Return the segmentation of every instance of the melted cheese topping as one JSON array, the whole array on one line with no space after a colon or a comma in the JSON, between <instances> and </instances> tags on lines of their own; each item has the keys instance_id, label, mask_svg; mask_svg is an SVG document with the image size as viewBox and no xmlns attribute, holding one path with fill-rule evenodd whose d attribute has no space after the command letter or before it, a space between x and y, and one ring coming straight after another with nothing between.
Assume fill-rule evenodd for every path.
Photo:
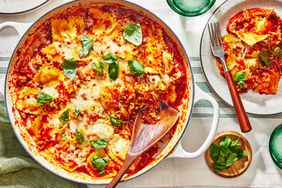
<instances>
[{"instance_id":1,"label":"melted cheese topping","mask_svg":"<svg viewBox=\"0 0 282 188\"><path fill-rule=\"evenodd\" d=\"M111 139L113 135L114 131L114 128L110 125L109 125L102 121L103 122L99 121L97 122L93 125L88 126L87 131L86 129L85 134L89 136L90 135L94 135L98 137L99 138L104 138Z\"/></svg>"},{"instance_id":2,"label":"melted cheese topping","mask_svg":"<svg viewBox=\"0 0 282 188\"><path fill-rule=\"evenodd\" d=\"M49 42L39 48L26 64L26 74L14 73L14 86L18 91L15 101L16 111L20 114L26 129L36 144L38 150L50 161L70 172L85 173L95 178L103 178L98 175L100 171L93 163L93 157L109 158L103 177L113 177L125 159L130 141L133 122L138 111L142 111L142 119L148 123L154 123L159 119L160 104L164 102L180 110L187 86L185 65L178 53L174 51L174 45L167 37L165 43L163 29L153 22L140 21L143 37L141 46L136 46L123 37L123 31L126 24L137 22L114 17L113 13L105 12L101 9L92 7L87 10L87 19L81 15L71 16L63 16L59 18L49 18L51 38ZM113 53L117 57L115 61L118 65L118 77L114 80L110 79L109 68L109 63L101 63L106 53ZM129 60L139 61L144 67L144 74L136 76L131 75ZM89 53L84 56L80 54L84 47L82 40L83 35L87 36L93 44L89 49ZM94 147L92 143L101 139L106 140L106 145L101 148ZM142 163L143 167L153 160L153 156L149 156L146 163ZM104 66L102 71L96 70L94 64ZM39 99L38 92L46 94L43 99ZM70 59L74 59L75 66L70 70L71 64ZM114 117L117 122L122 121L121 125L110 119ZM69 74L74 74L74 78L70 79Z\"/></svg>"}]
</instances>

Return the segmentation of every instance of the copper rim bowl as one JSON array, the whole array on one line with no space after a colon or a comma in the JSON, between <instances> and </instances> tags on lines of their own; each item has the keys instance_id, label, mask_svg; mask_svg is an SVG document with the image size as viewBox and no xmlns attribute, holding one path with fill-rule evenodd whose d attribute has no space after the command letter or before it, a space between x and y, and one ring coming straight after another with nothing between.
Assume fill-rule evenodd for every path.
<instances>
[{"instance_id":1,"label":"copper rim bowl","mask_svg":"<svg viewBox=\"0 0 282 188\"><path fill-rule=\"evenodd\" d=\"M105 184L111 181L111 179L96 179L76 173L69 172L49 162L43 157L40 154L37 150L32 140L24 138L27 134L27 132L23 126L16 123L16 117L12 110L13 108L13 104L11 98L11 93L7 84L11 79L11 74L15 68L15 63L18 58L16 51L22 47L31 34L47 19L68 9L74 8L78 6L86 6L90 4L96 4L100 5L102 4L120 6L142 14L160 25L169 38L175 43L179 52L182 57L185 64L186 64L187 79L188 86L186 91L188 96L184 106L180 113L180 119L172 138L168 139L166 145L163 146L163 149L149 165L132 175L123 177L123 180L128 180L138 176L148 171L162 161L163 159L172 157L191 158L201 155L208 147L212 141L217 129L219 114L219 110L217 102L211 97L199 89L194 83L193 77L189 60L181 43L171 29L160 19L152 13L145 9L135 4L129 2L118 0L85 0L81 1L76 1L70 2L52 10L43 16L30 26L30 24L24 24L9 22L0 24L0 30L5 27L9 26L15 28L22 37L14 51L8 67L5 85L5 95L6 105L10 122L19 141L29 154L40 164L48 170L66 179L85 184ZM201 147L196 152L190 153L184 150L179 142L187 126L190 119L193 106L198 100L207 100L213 105L213 118L211 128L207 138Z\"/></svg>"}]
</instances>

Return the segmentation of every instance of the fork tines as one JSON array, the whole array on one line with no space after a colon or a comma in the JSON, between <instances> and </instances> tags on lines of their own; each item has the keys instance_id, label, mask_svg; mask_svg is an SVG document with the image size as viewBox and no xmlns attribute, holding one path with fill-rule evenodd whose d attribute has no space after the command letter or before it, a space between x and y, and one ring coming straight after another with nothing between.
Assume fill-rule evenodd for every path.
<instances>
[{"instance_id":1,"label":"fork tines","mask_svg":"<svg viewBox=\"0 0 282 188\"><path fill-rule=\"evenodd\" d=\"M221 34L219 24L218 22L212 22L208 24L208 28L211 41L212 48L213 47L218 46L222 46L221 38Z\"/></svg>"}]
</instances>

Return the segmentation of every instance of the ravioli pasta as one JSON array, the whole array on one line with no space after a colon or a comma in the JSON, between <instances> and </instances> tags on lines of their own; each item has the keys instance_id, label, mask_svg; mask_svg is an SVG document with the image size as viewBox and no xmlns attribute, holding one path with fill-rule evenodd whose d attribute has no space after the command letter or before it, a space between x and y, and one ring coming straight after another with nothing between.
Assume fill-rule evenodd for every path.
<instances>
[{"instance_id":1,"label":"ravioli pasta","mask_svg":"<svg viewBox=\"0 0 282 188\"><path fill-rule=\"evenodd\" d=\"M252 90L261 94L276 94L278 90L279 81L281 77L282 73L282 23L281 19L276 12L272 9L253 8L244 10L231 17L227 26L227 35L223 36L222 40L225 51L225 59L228 67L237 85L238 91L243 92L250 90ZM222 65L218 62L218 66L222 75L224 75Z\"/></svg>"},{"instance_id":2,"label":"ravioli pasta","mask_svg":"<svg viewBox=\"0 0 282 188\"><path fill-rule=\"evenodd\" d=\"M86 175L95 178L107 178L115 176L124 161L131 137L132 126L137 113L141 111L143 122L152 124L158 121L162 103L168 104L179 110L183 105L182 100L186 98L185 91L188 86L186 74L187 67L174 44L158 24L138 13L122 8L92 5L66 11L61 14L48 18L46 22L42 23L26 43L29 48L24 47L18 50L17 54L19 58L16 63L9 86L13 94L12 101L14 105L14 112L17 116L17 124L25 129L31 139L36 145L36 149L50 162L69 172ZM148 165L154 160L154 156L161 149L155 146L140 157L128 173L134 173ZM135 32L125 33L124 28L130 24L130 29ZM131 40L140 40L141 45L137 45Z\"/></svg>"}]
</instances>

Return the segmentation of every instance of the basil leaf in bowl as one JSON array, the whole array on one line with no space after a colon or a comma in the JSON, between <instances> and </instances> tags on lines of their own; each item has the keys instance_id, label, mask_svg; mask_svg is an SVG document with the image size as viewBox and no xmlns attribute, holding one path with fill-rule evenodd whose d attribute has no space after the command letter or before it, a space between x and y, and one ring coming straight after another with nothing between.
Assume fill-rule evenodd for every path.
<instances>
[{"instance_id":1,"label":"basil leaf in bowl","mask_svg":"<svg viewBox=\"0 0 282 188\"><path fill-rule=\"evenodd\" d=\"M233 140L227 136L223 136L218 144L219 145L213 144L211 145L209 154L211 159L213 160L212 166L215 172L218 172L225 169L230 167L231 166L238 160L246 156L247 156L246 151L241 149L241 145L239 143L240 138L239 137L235 140Z\"/></svg>"}]
</instances>

